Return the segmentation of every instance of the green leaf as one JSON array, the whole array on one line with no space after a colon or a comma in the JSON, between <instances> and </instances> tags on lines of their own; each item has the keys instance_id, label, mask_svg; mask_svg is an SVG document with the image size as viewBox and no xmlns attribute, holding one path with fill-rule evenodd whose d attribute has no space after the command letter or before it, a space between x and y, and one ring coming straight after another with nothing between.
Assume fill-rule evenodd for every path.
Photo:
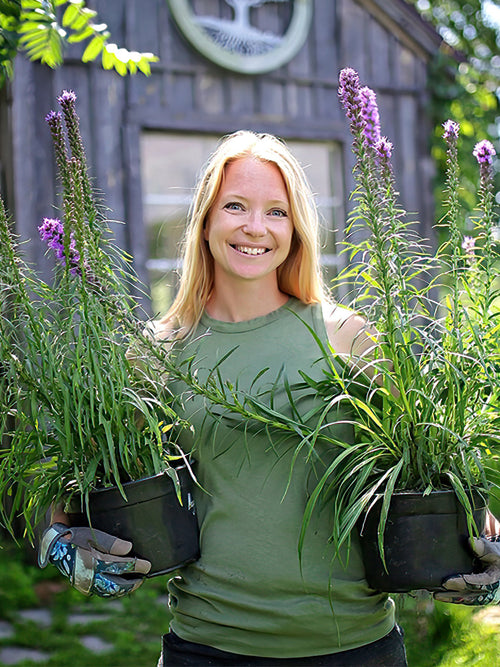
<instances>
[{"instance_id":1,"label":"green leaf","mask_svg":"<svg viewBox=\"0 0 500 667\"><path fill-rule=\"evenodd\" d=\"M97 37L94 37L87 46L82 56L82 61L85 62L93 61L100 54L104 47L105 43L105 39L101 36Z\"/></svg>"},{"instance_id":2,"label":"green leaf","mask_svg":"<svg viewBox=\"0 0 500 667\"><path fill-rule=\"evenodd\" d=\"M109 70L113 69L114 65L114 61L113 54L110 53L106 45L103 49L102 54L102 65L105 70Z\"/></svg>"},{"instance_id":3,"label":"green leaf","mask_svg":"<svg viewBox=\"0 0 500 667\"><path fill-rule=\"evenodd\" d=\"M96 34L100 32L104 32L107 28L107 24L101 24L97 25L90 23L91 19L96 17L98 13L86 8L79 11L77 16L74 19L71 26L71 29L77 32L81 31L87 27L91 27Z\"/></svg>"},{"instance_id":4,"label":"green leaf","mask_svg":"<svg viewBox=\"0 0 500 667\"><path fill-rule=\"evenodd\" d=\"M62 25L66 27L70 27L75 18L79 16L79 7L74 3L70 3L66 9L63 15L62 21Z\"/></svg>"},{"instance_id":5,"label":"green leaf","mask_svg":"<svg viewBox=\"0 0 500 667\"><path fill-rule=\"evenodd\" d=\"M73 33L68 36L68 43L78 43L87 39L95 34L95 32L91 26L87 26L85 29L76 33Z\"/></svg>"}]
</instances>

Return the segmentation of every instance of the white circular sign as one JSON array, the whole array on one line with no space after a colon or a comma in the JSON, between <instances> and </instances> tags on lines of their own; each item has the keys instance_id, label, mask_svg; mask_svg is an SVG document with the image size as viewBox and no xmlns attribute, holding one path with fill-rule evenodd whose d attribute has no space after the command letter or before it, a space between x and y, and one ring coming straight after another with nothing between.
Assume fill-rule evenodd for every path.
<instances>
[{"instance_id":1,"label":"white circular sign","mask_svg":"<svg viewBox=\"0 0 500 667\"><path fill-rule=\"evenodd\" d=\"M292 59L305 42L310 26L312 15L312 0L223 0L234 12L231 20L194 11L190 0L167 0L171 12L181 32L196 50L211 61L229 70L249 74L264 73L278 68ZM251 21L251 10L258 12L258 8L270 3L291 5L291 14L289 23L283 34L256 28Z\"/></svg>"}]
</instances>

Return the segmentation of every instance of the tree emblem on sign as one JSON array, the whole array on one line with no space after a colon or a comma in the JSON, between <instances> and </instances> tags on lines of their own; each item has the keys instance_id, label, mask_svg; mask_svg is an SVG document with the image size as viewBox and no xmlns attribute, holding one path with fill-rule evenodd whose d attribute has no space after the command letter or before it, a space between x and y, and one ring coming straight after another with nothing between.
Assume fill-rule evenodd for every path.
<instances>
[{"instance_id":1,"label":"tree emblem on sign","mask_svg":"<svg viewBox=\"0 0 500 667\"><path fill-rule=\"evenodd\" d=\"M217 64L232 70L250 74L265 72L279 67L290 60L302 46L308 34L312 13L312 0L223 0L224 4L230 6L233 12L231 19L210 15L204 15L194 10L189 0L167 0L172 14L181 31L194 48L203 55ZM285 21L281 32L259 29L252 21L252 11L270 4L289 5L290 21Z\"/></svg>"},{"instance_id":2,"label":"tree emblem on sign","mask_svg":"<svg viewBox=\"0 0 500 667\"><path fill-rule=\"evenodd\" d=\"M230 5L234 12L234 20L229 20L208 16L200 16L196 18L197 23L211 36L214 42L225 50L246 55L254 55L263 54L277 47L282 41L282 36L269 31L262 31L252 26L250 18L250 9L272 2L284 2L288 4L290 0L225 0L226 4Z\"/></svg>"}]
</instances>

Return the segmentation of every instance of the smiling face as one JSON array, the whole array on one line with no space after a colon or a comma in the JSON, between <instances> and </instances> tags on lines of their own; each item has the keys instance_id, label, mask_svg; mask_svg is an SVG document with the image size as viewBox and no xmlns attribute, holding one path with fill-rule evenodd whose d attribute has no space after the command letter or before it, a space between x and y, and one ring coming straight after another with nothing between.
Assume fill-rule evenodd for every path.
<instances>
[{"instance_id":1,"label":"smiling face","mask_svg":"<svg viewBox=\"0 0 500 667\"><path fill-rule=\"evenodd\" d=\"M244 157L229 163L225 169L221 187L209 213L204 234L214 261L214 272L215 288L223 281L257 281L277 289L277 269L287 258L292 243L293 226L290 216L290 204L286 187L280 170L274 163L262 161L252 157Z\"/></svg>"}]
</instances>

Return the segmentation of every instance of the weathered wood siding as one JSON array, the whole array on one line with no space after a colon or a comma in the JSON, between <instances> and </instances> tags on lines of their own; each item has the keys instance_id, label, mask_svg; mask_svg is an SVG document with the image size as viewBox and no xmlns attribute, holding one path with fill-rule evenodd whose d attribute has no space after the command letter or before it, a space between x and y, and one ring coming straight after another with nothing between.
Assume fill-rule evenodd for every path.
<instances>
[{"instance_id":1,"label":"weathered wood siding","mask_svg":"<svg viewBox=\"0 0 500 667\"><path fill-rule=\"evenodd\" d=\"M347 65L357 69L363 82L376 90L382 115L382 130L396 146L395 165L403 205L418 214L427 235L432 221L431 170L428 142L430 128L426 119L426 62L434 40L411 13L406 24L404 4L398 0L315 0L311 31L303 48L289 64L267 74L257 76L241 75L221 69L197 54L180 34L164 0L101 0L88 4L96 7L112 31L113 40L132 49L155 52L160 58L149 79L141 75L123 79L94 65L81 65L76 49L61 69L55 71L18 59L12 90L12 102L0 117L11 122L12 151L2 150L2 166L12 170L9 203L23 237L33 237L42 217L53 214L52 204L57 200L50 136L43 116L56 105L56 96L67 87L78 94L78 110L94 183L103 193L114 218L127 224L115 227L119 242L134 254L139 274L144 278L147 252L142 216L139 139L142 129L222 134L241 128L273 132L287 139L336 140L345 146L345 171L346 193L351 183L352 160L347 126L337 98L338 71ZM286 11L268 7L277 28L286 18ZM39 263L43 252L41 244L30 259ZM218 0L197 0L198 6L219 5Z\"/></svg>"}]
</instances>

